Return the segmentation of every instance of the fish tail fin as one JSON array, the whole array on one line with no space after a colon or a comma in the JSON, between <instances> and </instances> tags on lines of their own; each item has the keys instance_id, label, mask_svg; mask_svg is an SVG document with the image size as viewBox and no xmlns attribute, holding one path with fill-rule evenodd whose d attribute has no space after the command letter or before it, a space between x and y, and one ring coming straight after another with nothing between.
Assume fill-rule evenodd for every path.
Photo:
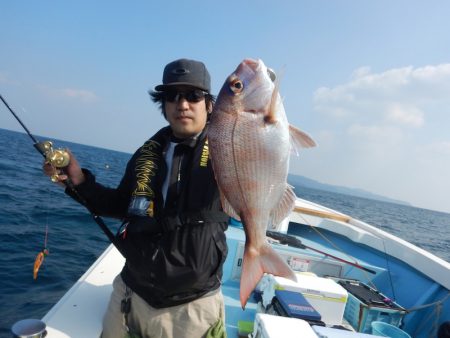
<instances>
[{"instance_id":1,"label":"fish tail fin","mask_svg":"<svg viewBox=\"0 0 450 338\"><path fill-rule=\"evenodd\" d=\"M251 293L255 288L257 284L260 280L264 273L270 273L274 275L288 278L297 281L294 273L289 266L273 248L267 243L258 252L253 248L245 247L244 256L240 282L240 300L243 310Z\"/></svg>"}]
</instances>

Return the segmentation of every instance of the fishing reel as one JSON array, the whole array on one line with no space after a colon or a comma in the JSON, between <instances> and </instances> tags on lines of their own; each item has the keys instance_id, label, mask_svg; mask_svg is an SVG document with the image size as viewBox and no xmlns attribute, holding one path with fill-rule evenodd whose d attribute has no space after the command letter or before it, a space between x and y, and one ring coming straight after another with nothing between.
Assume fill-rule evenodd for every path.
<instances>
[{"instance_id":1,"label":"fishing reel","mask_svg":"<svg viewBox=\"0 0 450 338\"><path fill-rule=\"evenodd\" d=\"M41 154L45 157L46 161L56 168L64 168L69 164L70 160L70 155L66 150L62 149L54 149L52 141L45 141L41 142L35 143L35 146ZM56 173L50 177L53 182L58 182L58 174Z\"/></svg>"}]
</instances>

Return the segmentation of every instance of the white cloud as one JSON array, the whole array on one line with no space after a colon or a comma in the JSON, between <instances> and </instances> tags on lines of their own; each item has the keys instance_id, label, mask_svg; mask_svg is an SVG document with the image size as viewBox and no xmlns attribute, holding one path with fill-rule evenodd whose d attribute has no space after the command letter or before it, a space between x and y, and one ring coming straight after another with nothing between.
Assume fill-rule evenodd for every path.
<instances>
[{"instance_id":1,"label":"white cloud","mask_svg":"<svg viewBox=\"0 0 450 338\"><path fill-rule=\"evenodd\" d=\"M59 98L75 100L84 103L88 103L96 101L99 97L92 91L83 89L65 88L51 88L47 86L41 85L37 87L44 92L48 96L55 98Z\"/></svg>"},{"instance_id":2,"label":"white cloud","mask_svg":"<svg viewBox=\"0 0 450 338\"><path fill-rule=\"evenodd\" d=\"M417 107L411 105L407 105L403 104L394 103L392 104L386 104L386 115L387 121L395 123L406 126L417 127L421 127L424 123L424 113Z\"/></svg>"},{"instance_id":3,"label":"white cloud","mask_svg":"<svg viewBox=\"0 0 450 338\"><path fill-rule=\"evenodd\" d=\"M90 102L96 100L97 98L96 94L93 92L88 90L78 89L64 88L66 89L61 89L60 88L59 93L63 96L71 98L78 99L84 102Z\"/></svg>"},{"instance_id":4,"label":"white cloud","mask_svg":"<svg viewBox=\"0 0 450 338\"><path fill-rule=\"evenodd\" d=\"M361 67L357 69L353 72L351 78L356 79L365 77L366 75L370 75L371 70L370 67Z\"/></svg>"},{"instance_id":5,"label":"white cloud","mask_svg":"<svg viewBox=\"0 0 450 338\"><path fill-rule=\"evenodd\" d=\"M450 159L450 141L439 141L441 142L436 142L420 146L417 149L420 155L421 154L428 154L434 157L435 158L442 156L447 157L445 158Z\"/></svg>"},{"instance_id":6,"label":"white cloud","mask_svg":"<svg viewBox=\"0 0 450 338\"><path fill-rule=\"evenodd\" d=\"M405 141L405 136L398 127L386 125L365 125L357 123L352 123L346 130L344 134L344 138L339 141L346 146L346 157L353 160L356 163L366 163L373 167L373 162L395 161L399 156L403 156L402 151L402 146Z\"/></svg>"},{"instance_id":7,"label":"white cloud","mask_svg":"<svg viewBox=\"0 0 450 338\"><path fill-rule=\"evenodd\" d=\"M316 90L313 99L315 110L323 113L331 117L346 118L354 119L363 116L370 116L373 123L381 122L384 117L388 118L383 122L401 124L407 127L421 127L425 122L427 113L433 110L434 105L444 103L450 103L450 64L443 64L434 66L427 66L419 68L407 67L393 69L380 73L372 73L369 67L364 67L354 70L349 82L332 88L322 87Z\"/></svg>"},{"instance_id":8,"label":"white cloud","mask_svg":"<svg viewBox=\"0 0 450 338\"><path fill-rule=\"evenodd\" d=\"M4 72L0 72L0 84L15 85L19 85L21 84L17 81L12 79L6 74Z\"/></svg>"},{"instance_id":9,"label":"white cloud","mask_svg":"<svg viewBox=\"0 0 450 338\"><path fill-rule=\"evenodd\" d=\"M349 136L356 137L360 139L383 141L390 140L398 140L399 131L397 128L388 126L369 125L369 126L356 123L349 126L347 130Z\"/></svg>"},{"instance_id":10,"label":"white cloud","mask_svg":"<svg viewBox=\"0 0 450 338\"><path fill-rule=\"evenodd\" d=\"M334 135L334 137L323 137L316 155L311 151L312 165L306 166L303 162L304 174L323 182L360 188L387 196L410 202L418 206L450 211L448 206L444 207L442 201L445 194L447 201L450 197L450 181L441 179L450 169L450 136L447 129L450 124L450 64L415 67L410 66L387 70L383 72L375 73L368 67L357 68L350 76L348 81L332 87L321 87L315 91L313 99L314 109L321 114L322 120L320 135Z\"/></svg>"},{"instance_id":11,"label":"white cloud","mask_svg":"<svg viewBox=\"0 0 450 338\"><path fill-rule=\"evenodd\" d=\"M448 88L449 84L448 80L450 76L450 64L440 64L442 65L432 66L431 65L416 69L411 72L411 76L413 79L423 83L435 84L439 84L444 85Z\"/></svg>"},{"instance_id":12,"label":"white cloud","mask_svg":"<svg viewBox=\"0 0 450 338\"><path fill-rule=\"evenodd\" d=\"M314 95L314 106L315 110L327 113L335 117L346 117L350 115L351 111L350 107L354 104L354 97L352 93L344 88L339 87L331 89L323 87L318 89L317 89Z\"/></svg>"}]
</instances>

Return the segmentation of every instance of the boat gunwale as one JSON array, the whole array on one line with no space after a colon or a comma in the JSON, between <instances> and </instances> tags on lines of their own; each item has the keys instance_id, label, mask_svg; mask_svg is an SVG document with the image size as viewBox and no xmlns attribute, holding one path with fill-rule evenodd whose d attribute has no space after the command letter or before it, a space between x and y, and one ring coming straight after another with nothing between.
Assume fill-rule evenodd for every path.
<instances>
[{"instance_id":1,"label":"boat gunwale","mask_svg":"<svg viewBox=\"0 0 450 338\"><path fill-rule=\"evenodd\" d=\"M450 291L450 263L437 256L432 253L394 235L358 219L343 214L331 209L297 197L296 206L300 204L304 210L305 205L310 205L314 211L318 210L314 216L312 212L303 215L309 216L309 219L316 218L314 221L307 225L328 230L346 237L354 242L362 244L391 256L405 263ZM329 214L345 218L349 219L344 221L329 217L323 217L319 216L322 210L324 215ZM357 230L361 230L373 238L375 240L367 240L368 236L362 236ZM290 216L290 219L295 218L296 208ZM297 219L292 221L298 223ZM441 273L446 270L446 274Z\"/></svg>"}]
</instances>

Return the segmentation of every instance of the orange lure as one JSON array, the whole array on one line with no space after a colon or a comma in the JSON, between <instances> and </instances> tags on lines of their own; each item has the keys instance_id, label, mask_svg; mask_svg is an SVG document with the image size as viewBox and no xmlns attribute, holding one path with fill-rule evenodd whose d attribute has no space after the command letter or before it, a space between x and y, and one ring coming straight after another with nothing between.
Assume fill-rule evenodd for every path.
<instances>
[{"instance_id":1,"label":"orange lure","mask_svg":"<svg viewBox=\"0 0 450 338\"><path fill-rule=\"evenodd\" d=\"M43 263L45 257L49 254L49 250L47 248L47 239L48 227L46 227L45 240L44 245L44 249L40 252L37 255L34 263L33 272L33 277L35 281L37 278L38 272L40 268Z\"/></svg>"}]
</instances>

